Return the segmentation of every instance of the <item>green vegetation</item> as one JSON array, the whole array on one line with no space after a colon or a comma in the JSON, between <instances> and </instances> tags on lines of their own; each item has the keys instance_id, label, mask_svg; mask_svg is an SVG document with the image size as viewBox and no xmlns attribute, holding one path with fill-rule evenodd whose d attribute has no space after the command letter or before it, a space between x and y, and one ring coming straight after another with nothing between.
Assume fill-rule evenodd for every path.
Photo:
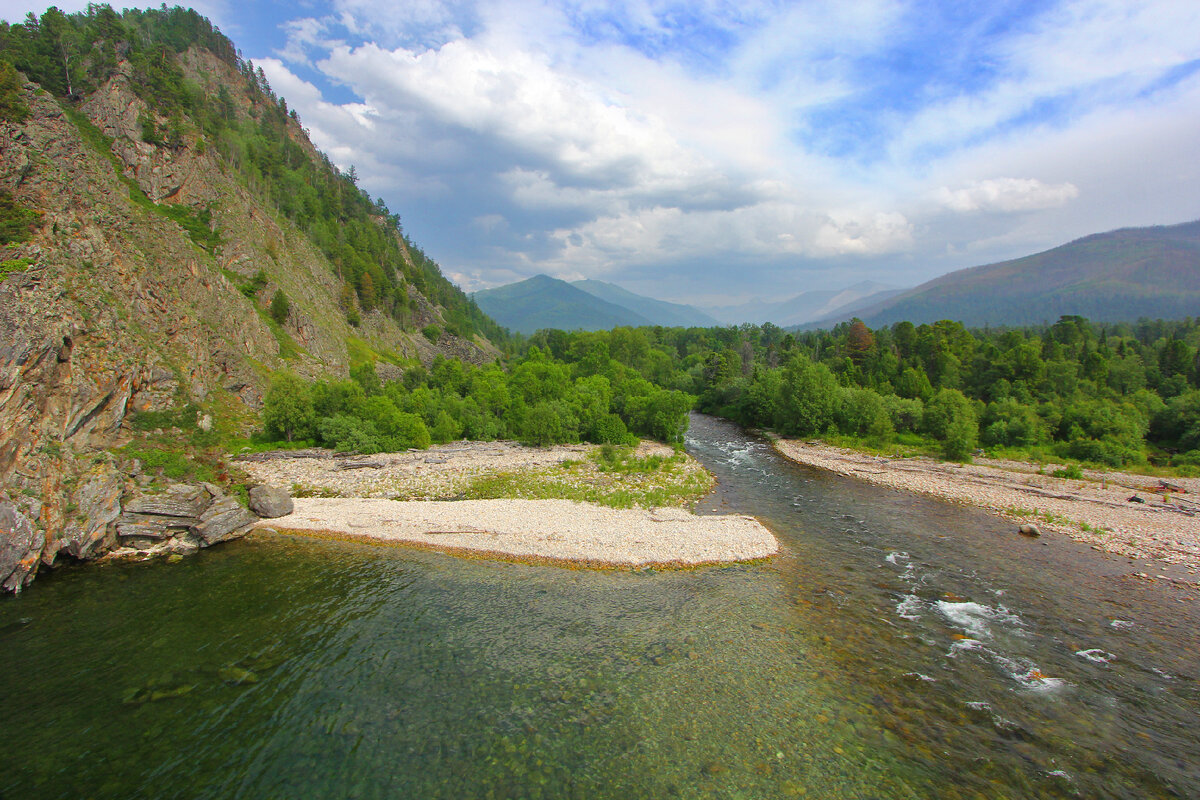
<instances>
[{"instance_id":1,"label":"green vegetation","mask_svg":"<svg viewBox=\"0 0 1200 800\"><path fill-rule=\"evenodd\" d=\"M515 439L537 446L566 442L629 443L641 435L669 442L681 441L693 399L682 391L657 387L635 371L614 360L595 358L575 369L533 347L507 373L498 366L474 367L457 360L437 359L428 371L417 365L407 370L402 381L380 382L372 361L363 361L351 369L352 380L306 384L296 376L280 373L266 398L263 418L266 438L291 441L306 439L337 449L365 453L423 447L464 438L475 440Z\"/></svg>"},{"instance_id":2,"label":"green vegetation","mask_svg":"<svg viewBox=\"0 0 1200 800\"><path fill-rule=\"evenodd\" d=\"M11 122L18 123L22 122L29 116L30 110L23 96L21 77L9 62L0 59L0 122Z\"/></svg>"},{"instance_id":3,"label":"green vegetation","mask_svg":"<svg viewBox=\"0 0 1200 800\"><path fill-rule=\"evenodd\" d=\"M26 207L17 201L7 192L0 192L0 246L6 246L27 241L41 216L40 212Z\"/></svg>"},{"instance_id":4,"label":"green vegetation","mask_svg":"<svg viewBox=\"0 0 1200 800\"><path fill-rule=\"evenodd\" d=\"M564 499L619 508L681 506L695 502L712 488L714 479L697 464L681 454L669 457L653 455L637 459L631 447L613 447L605 444L590 461L565 462L557 468L486 475L474 479L461 494L464 499Z\"/></svg>"},{"instance_id":5,"label":"green vegetation","mask_svg":"<svg viewBox=\"0 0 1200 800\"><path fill-rule=\"evenodd\" d=\"M276 291L271 301L269 311L271 318L277 323L281 325L285 322L290 312L290 307L286 296L281 289Z\"/></svg>"},{"instance_id":6,"label":"green vegetation","mask_svg":"<svg viewBox=\"0 0 1200 800\"><path fill-rule=\"evenodd\" d=\"M24 272L30 266L34 263L33 259L27 258L18 258L0 261L0 278L13 274Z\"/></svg>"}]
</instances>

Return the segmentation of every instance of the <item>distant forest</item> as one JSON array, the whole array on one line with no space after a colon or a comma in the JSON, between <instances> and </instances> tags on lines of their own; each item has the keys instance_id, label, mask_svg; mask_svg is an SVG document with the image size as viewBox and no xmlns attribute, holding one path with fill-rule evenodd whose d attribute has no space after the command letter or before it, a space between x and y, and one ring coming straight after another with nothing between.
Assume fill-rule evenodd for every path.
<instances>
[{"instance_id":1,"label":"distant forest","mask_svg":"<svg viewBox=\"0 0 1200 800\"><path fill-rule=\"evenodd\" d=\"M0 78L6 67L13 67L57 97L69 109L116 74L124 61L132 88L153 112L142 119L142 140L160 147L214 149L252 191L272 204L310 238L328 258L345 284L341 304L351 324L358 324L360 311L383 310L404 324L410 320L410 286L434 304L442 305L449 332L463 336L481 333L494 341L503 341L506 333L440 272L438 265L405 236L398 216L358 187L354 167L344 173L307 142L297 114L272 90L261 67L241 58L231 42L206 19L191 9L127 10L118 14L107 4L91 4L85 12L67 15L52 7L39 18L31 14L20 24L0 23ZM186 78L177 58L191 47L206 50L235 71L240 81L211 93ZM206 210L177 209L172 215L203 246L219 245L219 238L208 229ZM71 116L87 139L104 138L79 113ZM20 86L0 79L0 110Z\"/></svg>"}]
</instances>

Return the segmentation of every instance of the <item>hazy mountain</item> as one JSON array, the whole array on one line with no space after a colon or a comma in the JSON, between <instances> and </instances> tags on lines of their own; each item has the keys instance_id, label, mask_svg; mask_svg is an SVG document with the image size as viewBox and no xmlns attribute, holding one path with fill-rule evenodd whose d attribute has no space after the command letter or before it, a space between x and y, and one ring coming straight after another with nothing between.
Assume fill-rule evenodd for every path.
<instances>
[{"instance_id":1,"label":"hazy mountain","mask_svg":"<svg viewBox=\"0 0 1200 800\"><path fill-rule=\"evenodd\" d=\"M878 302L903 291L877 282L864 281L841 290L815 290L804 292L782 301L773 302L758 299L734 306L712 307L704 309L725 324L740 324L746 322L757 324L769 322L782 326L793 326L852 310L856 308Z\"/></svg>"},{"instance_id":2,"label":"hazy mountain","mask_svg":"<svg viewBox=\"0 0 1200 800\"><path fill-rule=\"evenodd\" d=\"M571 285L610 303L623 307L649 320L651 324L669 327L710 327L719 325L718 320L701 310L693 306L668 302L636 294L614 284L595 280L571 281Z\"/></svg>"},{"instance_id":3,"label":"hazy mountain","mask_svg":"<svg viewBox=\"0 0 1200 800\"><path fill-rule=\"evenodd\" d=\"M907 320L918 323L954 318L968 325L1021 325L1055 321L1063 314L1076 314L1098 321L1132 321L1140 317L1177 318L1200 314L1200 220L1178 225L1122 229L1088 236L1053 249L1026 257L952 272L884 301L859 308L853 313L874 326ZM843 309L810 323L809 327L825 327L849 318Z\"/></svg>"},{"instance_id":4,"label":"hazy mountain","mask_svg":"<svg viewBox=\"0 0 1200 800\"><path fill-rule=\"evenodd\" d=\"M500 324L514 331L528 334L544 328L556 328L564 330L605 330L620 326L640 326L653 324L645 317L625 307L609 302L567 282L544 275L538 275L526 280L492 289L476 292L473 296L479 308Z\"/></svg>"}]
</instances>

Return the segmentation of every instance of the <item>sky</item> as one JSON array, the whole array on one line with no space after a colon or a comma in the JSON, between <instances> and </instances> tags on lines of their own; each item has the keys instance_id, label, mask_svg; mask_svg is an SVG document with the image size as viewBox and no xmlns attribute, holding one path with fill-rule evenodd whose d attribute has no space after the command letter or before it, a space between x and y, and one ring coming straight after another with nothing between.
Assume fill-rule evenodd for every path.
<instances>
[{"instance_id":1,"label":"sky","mask_svg":"<svg viewBox=\"0 0 1200 800\"><path fill-rule=\"evenodd\" d=\"M1177 223L1200 218L1200 4L1192 0L984 0L861 0L846 3L701 0L565 0L561 2L469 0L243 2L207 0L196 3L268 77L323 150L343 169L355 166L360 186L400 215L406 231L463 289L474 291L543 273L564 279L599 278L663 299L714 306L841 287L867 280L904 288L957 269L1038 252L1088 234L1121 227ZM0 17L13 21L45 7L0 0ZM58 3L67 12L87 4Z\"/></svg>"}]
</instances>

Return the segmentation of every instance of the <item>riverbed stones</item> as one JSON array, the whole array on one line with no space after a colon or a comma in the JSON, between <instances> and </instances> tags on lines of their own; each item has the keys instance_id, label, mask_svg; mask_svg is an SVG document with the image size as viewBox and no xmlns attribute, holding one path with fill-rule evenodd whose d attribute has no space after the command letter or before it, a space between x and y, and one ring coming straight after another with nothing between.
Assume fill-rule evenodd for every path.
<instances>
[{"instance_id":1,"label":"riverbed stones","mask_svg":"<svg viewBox=\"0 0 1200 800\"><path fill-rule=\"evenodd\" d=\"M294 506L290 493L279 487L264 485L258 485L249 490L249 501L250 509L261 518L277 518L292 513Z\"/></svg>"}]
</instances>

